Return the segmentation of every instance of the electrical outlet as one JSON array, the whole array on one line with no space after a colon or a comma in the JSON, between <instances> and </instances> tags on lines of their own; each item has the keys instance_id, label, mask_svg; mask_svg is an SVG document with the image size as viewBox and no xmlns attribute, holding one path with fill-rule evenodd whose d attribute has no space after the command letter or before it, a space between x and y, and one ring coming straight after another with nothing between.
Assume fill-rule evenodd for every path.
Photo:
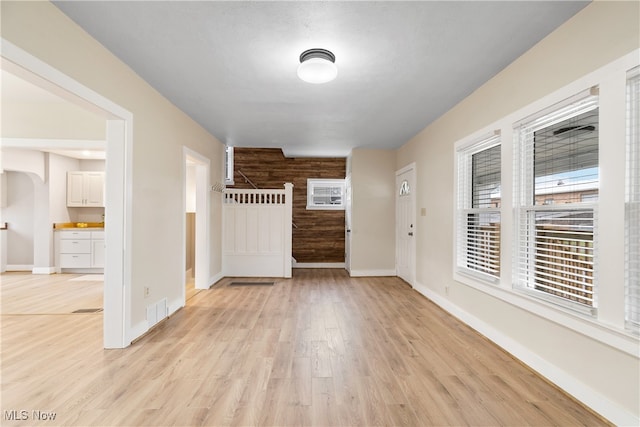
<instances>
[{"instance_id":1,"label":"electrical outlet","mask_svg":"<svg viewBox=\"0 0 640 427\"><path fill-rule=\"evenodd\" d=\"M145 298L150 296L150 288L146 286L144 288L144 296Z\"/></svg>"}]
</instances>

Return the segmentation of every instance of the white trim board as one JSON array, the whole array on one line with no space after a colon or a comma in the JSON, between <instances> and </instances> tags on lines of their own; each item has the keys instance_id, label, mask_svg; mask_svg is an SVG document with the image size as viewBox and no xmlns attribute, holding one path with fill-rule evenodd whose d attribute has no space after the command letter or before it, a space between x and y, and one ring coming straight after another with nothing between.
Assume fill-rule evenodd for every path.
<instances>
[{"instance_id":1,"label":"white trim board","mask_svg":"<svg viewBox=\"0 0 640 427\"><path fill-rule=\"evenodd\" d=\"M414 289L444 310L481 334L569 394L615 424L623 426L640 425L640 419L630 412L611 401L607 397L585 385L577 379L556 366L541 358L526 347L479 319L423 285L416 282Z\"/></svg>"},{"instance_id":2,"label":"white trim board","mask_svg":"<svg viewBox=\"0 0 640 427\"><path fill-rule=\"evenodd\" d=\"M209 285L208 284L208 288L210 288L216 284L219 281L225 277L222 272L220 272L215 275L210 277L208 281Z\"/></svg>"},{"instance_id":3,"label":"white trim board","mask_svg":"<svg viewBox=\"0 0 640 427\"><path fill-rule=\"evenodd\" d=\"M34 267L32 270L32 274L38 274L47 275L56 273L56 267Z\"/></svg>"},{"instance_id":4,"label":"white trim board","mask_svg":"<svg viewBox=\"0 0 640 427\"><path fill-rule=\"evenodd\" d=\"M104 275L102 274L87 274L68 280L71 281L104 281Z\"/></svg>"},{"instance_id":5,"label":"white trim board","mask_svg":"<svg viewBox=\"0 0 640 427\"><path fill-rule=\"evenodd\" d=\"M61 150L75 150L79 149L88 150L104 150L106 146L106 140L87 140L53 139L31 138L15 138L1 137L0 141L3 148L31 149L38 150L48 150L52 149Z\"/></svg>"},{"instance_id":6,"label":"white trim board","mask_svg":"<svg viewBox=\"0 0 640 427\"><path fill-rule=\"evenodd\" d=\"M396 276L396 269L389 269L387 270L351 270L350 277L385 277Z\"/></svg>"},{"instance_id":7,"label":"white trim board","mask_svg":"<svg viewBox=\"0 0 640 427\"><path fill-rule=\"evenodd\" d=\"M329 263L301 263L295 262L291 268L308 268L331 269L345 269L345 262Z\"/></svg>"},{"instance_id":8,"label":"white trim board","mask_svg":"<svg viewBox=\"0 0 640 427\"><path fill-rule=\"evenodd\" d=\"M32 272L33 268L33 265L17 265L7 264L6 266L6 270L4 271L10 272L17 271L21 271Z\"/></svg>"}]
</instances>

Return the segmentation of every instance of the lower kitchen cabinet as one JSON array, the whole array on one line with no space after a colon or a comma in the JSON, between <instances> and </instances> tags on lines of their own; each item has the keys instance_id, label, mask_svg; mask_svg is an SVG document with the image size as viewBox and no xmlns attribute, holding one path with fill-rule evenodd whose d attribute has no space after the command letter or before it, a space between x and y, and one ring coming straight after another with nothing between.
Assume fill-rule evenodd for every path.
<instances>
[{"instance_id":1,"label":"lower kitchen cabinet","mask_svg":"<svg viewBox=\"0 0 640 427\"><path fill-rule=\"evenodd\" d=\"M58 252L58 267L61 269L98 269L101 271L104 267L104 231L84 230L75 230L63 230L57 232L58 238L58 242L57 246Z\"/></svg>"}]
</instances>

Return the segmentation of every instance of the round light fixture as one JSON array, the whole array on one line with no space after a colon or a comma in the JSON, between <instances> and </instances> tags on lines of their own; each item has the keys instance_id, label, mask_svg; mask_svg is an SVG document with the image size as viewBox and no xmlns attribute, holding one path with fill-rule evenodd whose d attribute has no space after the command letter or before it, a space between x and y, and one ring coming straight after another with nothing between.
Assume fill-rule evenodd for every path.
<instances>
[{"instance_id":1,"label":"round light fixture","mask_svg":"<svg viewBox=\"0 0 640 427\"><path fill-rule=\"evenodd\" d=\"M304 51L300 56L300 64L297 71L298 77L305 82L316 84L326 83L336 78L337 74L337 68L335 64L335 57L333 53L328 50L317 48Z\"/></svg>"}]
</instances>

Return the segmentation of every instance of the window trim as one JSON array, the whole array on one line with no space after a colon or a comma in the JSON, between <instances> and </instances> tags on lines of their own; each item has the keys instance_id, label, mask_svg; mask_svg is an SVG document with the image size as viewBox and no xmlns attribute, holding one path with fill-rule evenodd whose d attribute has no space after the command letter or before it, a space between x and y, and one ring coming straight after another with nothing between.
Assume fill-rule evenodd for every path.
<instances>
[{"instance_id":1,"label":"window trim","mask_svg":"<svg viewBox=\"0 0 640 427\"><path fill-rule=\"evenodd\" d=\"M625 194L625 277L624 290L625 294L624 317L626 330L636 335L640 335L640 307L634 305L633 299L637 305L640 292L640 281L637 277L640 267L640 244L633 245L634 238L640 237L640 226L637 222L637 218L640 214L640 172L632 166L640 164L640 124L637 117L640 112L640 93L631 94L632 88L639 90L640 82L640 64L627 72L625 101L626 105L625 129L627 137L625 143L627 156L626 161ZM632 123L632 118L635 118L635 123Z\"/></svg>"},{"instance_id":2,"label":"window trim","mask_svg":"<svg viewBox=\"0 0 640 427\"><path fill-rule=\"evenodd\" d=\"M598 251L598 203L539 204L535 202L534 145L531 138L534 133L600 107L598 87L591 87L517 122L513 124L514 140L513 182L514 198L513 238L514 244L512 265L513 289L552 304L596 318L598 303L597 297L598 283L598 271L597 267ZM592 266L591 305L579 302L535 288L535 283L532 277L536 274L535 263L537 259L526 255L533 253L537 256L540 252L537 247L540 243L537 237L536 214L540 212L568 212L577 211L590 211L593 226L592 245Z\"/></svg>"},{"instance_id":3,"label":"window trim","mask_svg":"<svg viewBox=\"0 0 640 427\"><path fill-rule=\"evenodd\" d=\"M345 210L346 206L346 184L345 179L312 178L307 178L307 199L306 210ZM314 189L317 187L325 187L334 188L339 187L341 191L340 195L341 201L339 204L320 204L314 203L313 196L314 198Z\"/></svg>"},{"instance_id":4,"label":"window trim","mask_svg":"<svg viewBox=\"0 0 640 427\"><path fill-rule=\"evenodd\" d=\"M607 291L607 299L602 301L602 312L617 313L615 322L609 316L604 320L599 317L577 312L518 291L513 286L512 258L515 214L513 207L518 201L510 199L515 196L513 170L514 164L513 125L524 117L528 117L575 94L606 81L611 82L612 75L618 76L640 64L640 48L622 56L551 92L545 93L532 102L507 112L493 121L459 139L451 149L450 162L453 171L456 164L455 150L479 135L485 134L494 129L501 129L503 138L503 174L502 195L503 213L502 264L504 268L501 281L497 286L457 271L455 267L456 248L455 243L451 245L451 272L454 286L472 289L470 296L477 292L498 300L529 313L534 317L545 319L570 331L589 337L597 342L610 346L628 355L636 357L640 337L625 328L623 312L624 308L624 298L612 299L612 293ZM442 288L429 288L417 283L418 290L464 318L467 313L462 309L450 303L448 297L450 286L446 285ZM452 218L451 225L451 235L456 236L457 224L455 217L457 200L452 196L450 204ZM455 196L457 187L457 176L455 173L449 191ZM609 95L612 87L609 83L604 89ZM611 128L607 127L607 134L602 133L601 137L611 134ZM623 290L616 288L616 295L620 295ZM607 212L606 206L600 209ZM468 292L460 289L456 292ZM621 279L619 286L624 286ZM624 76L620 83L624 82Z\"/></svg>"},{"instance_id":5,"label":"window trim","mask_svg":"<svg viewBox=\"0 0 640 427\"><path fill-rule=\"evenodd\" d=\"M457 180L456 187L456 213L455 224L456 236L454 244L455 259L454 266L456 272L473 277L478 280L495 285L500 282L501 268L496 275L469 267L469 250L467 244L467 239L469 227L468 222L468 214L497 214L501 221L501 208L473 208L473 197L472 193L473 179L473 173L471 163L474 155L497 146L503 147L500 130L496 130L460 144L456 148L456 159L455 163ZM499 240L498 253L498 267L500 267L502 256L502 249ZM500 169L502 170L502 155ZM497 236L500 240L501 233Z\"/></svg>"},{"instance_id":6,"label":"window trim","mask_svg":"<svg viewBox=\"0 0 640 427\"><path fill-rule=\"evenodd\" d=\"M225 145L224 148L224 169L225 177L225 185L232 186L234 185L234 147Z\"/></svg>"}]
</instances>

